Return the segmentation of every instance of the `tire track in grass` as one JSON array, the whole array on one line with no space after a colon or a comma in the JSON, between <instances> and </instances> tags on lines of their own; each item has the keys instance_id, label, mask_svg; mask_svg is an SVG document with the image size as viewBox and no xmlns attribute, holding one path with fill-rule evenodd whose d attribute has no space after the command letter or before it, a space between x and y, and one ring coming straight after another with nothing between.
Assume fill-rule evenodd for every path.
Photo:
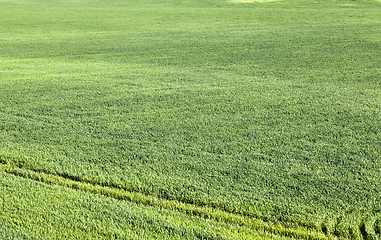
<instances>
[{"instance_id":1,"label":"tire track in grass","mask_svg":"<svg viewBox=\"0 0 381 240\"><path fill-rule=\"evenodd\" d=\"M53 185L57 185L69 188L109 197L120 200L133 202L142 205L156 207L162 209L166 209L204 218L227 223L233 225L245 227L256 230L259 230L278 235L288 237L292 237L302 239L318 240L329 239L329 237L323 233L319 231L302 227L296 227L294 228L268 222L255 218L227 212L219 209L206 206L198 206L173 200L166 200L136 192L132 192L121 189L98 185L94 184L75 180L52 174L34 171L29 169L21 168L8 164L0 164L0 171L17 176Z\"/></svg>"}]
</instances>

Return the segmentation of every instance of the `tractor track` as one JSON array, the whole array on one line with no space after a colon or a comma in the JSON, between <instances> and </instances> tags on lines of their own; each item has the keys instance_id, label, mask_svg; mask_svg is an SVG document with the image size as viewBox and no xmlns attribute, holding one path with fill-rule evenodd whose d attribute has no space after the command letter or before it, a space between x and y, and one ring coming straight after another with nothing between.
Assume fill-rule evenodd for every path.
<instances>
[{"instance_id":1,"label":"tractor track","mask_svg":"<svg viewBox=\"0 0 381 240\"><path fill-rule=\"evenodd\" d=\"M101 185L79 180L79 178L75 178L68 176L63 176L47 173L32 170L7 164L0 164L0 171L16 176L51 185L56 185L81 191L105 196L119 200L132 202L146 206L156 207L161 209L165 209L216 221L263 231L281 236L298 238L299 239L308 239L312 240L325 239L332 239L332 237L320 231L303 227L287 227L282 225L264 221L260 219L229 212L208 206L198 206L194 204L179 202L181 201L163 199L143 194L139 192L129 191L123 189Z\"/></svg>"}]
</instances>

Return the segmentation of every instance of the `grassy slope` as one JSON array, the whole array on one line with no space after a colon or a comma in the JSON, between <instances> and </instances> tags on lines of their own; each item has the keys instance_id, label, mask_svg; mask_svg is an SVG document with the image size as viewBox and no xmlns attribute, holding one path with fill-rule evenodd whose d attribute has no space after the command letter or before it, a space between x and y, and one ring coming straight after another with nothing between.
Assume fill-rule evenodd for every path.
<instances>
[{"instance_id":1,"label":"grassy slope","mask_svg":"<svg viewBox=\"0 0 381 240\"><path fill-rule=\"evenodd\" d=\"M379 3L359 1L304 1L239 4L220 1L128 1L124 2L102 1L70 1L55 3L48 1L1 1L0 78L0 162L84 181L121 188L163 198L216 207L226 211L289 224L305 225L341 236L357 236L367 224L378 226L377 214L381 208L379 195L380 118L380 30Z\"/></svg>"}]
</instances>

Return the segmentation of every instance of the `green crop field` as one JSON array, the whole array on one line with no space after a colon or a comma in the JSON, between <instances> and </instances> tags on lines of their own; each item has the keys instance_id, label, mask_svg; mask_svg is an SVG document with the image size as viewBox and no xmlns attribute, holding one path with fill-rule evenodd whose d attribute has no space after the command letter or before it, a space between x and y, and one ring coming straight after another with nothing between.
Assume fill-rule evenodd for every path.
<instances>
[{"instance_id":1,"label":"green crop field","mask_svg":"<svg viewBox=\"0 0 381 240\"><path fill-rule=\"evenodd\" d=\"M0 239L381 239L381 1L370 0L105 0L0 0Z\"/></svg>"}]
</instances>

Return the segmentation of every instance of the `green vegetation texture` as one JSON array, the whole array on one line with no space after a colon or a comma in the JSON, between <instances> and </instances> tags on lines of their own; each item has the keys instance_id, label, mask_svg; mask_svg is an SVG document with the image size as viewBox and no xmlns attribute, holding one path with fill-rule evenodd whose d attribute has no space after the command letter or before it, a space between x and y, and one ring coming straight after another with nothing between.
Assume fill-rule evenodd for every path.
<instances>
[{"instance_id":1,"label":"green vegetation texture","mask_svg":"<svg viewBox=\"0 0 381 240\"><path fill-rule=\"evenodd\" d=\"M0 0L0 238L39 239L91 239L106 238L200 239L301 238L322 239L326 238L377 239L381 233L381 2L368 0L310 0L268 1L188 0L104 0L100 1L76 0Z\"/></svg>"}]
</instances>

